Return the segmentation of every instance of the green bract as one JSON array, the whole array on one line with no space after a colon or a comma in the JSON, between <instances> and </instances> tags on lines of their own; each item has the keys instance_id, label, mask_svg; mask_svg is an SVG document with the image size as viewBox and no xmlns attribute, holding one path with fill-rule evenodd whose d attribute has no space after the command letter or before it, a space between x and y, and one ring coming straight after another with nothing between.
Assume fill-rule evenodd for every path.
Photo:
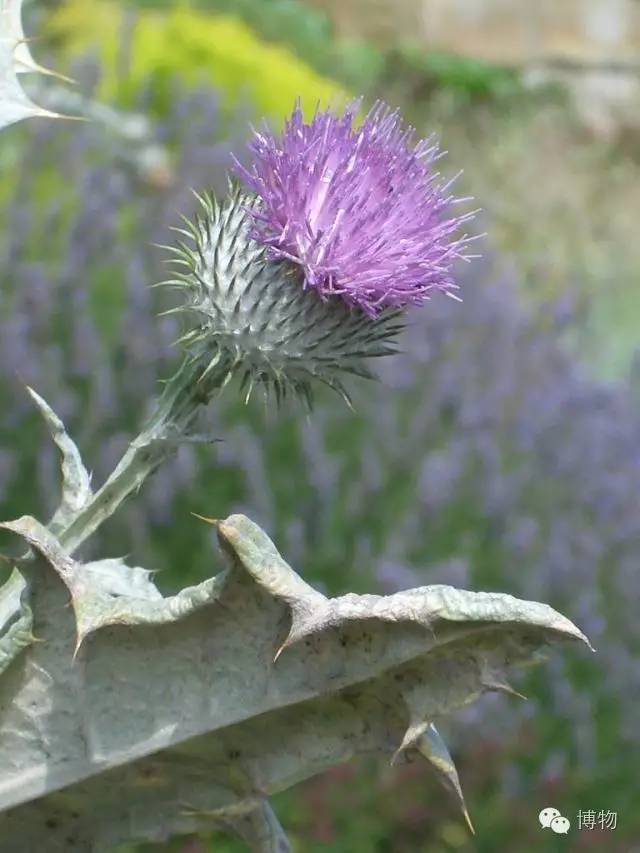
<instances>
[{"instance_id":1,"label":"green bract","mask_svg":"<svg viewBox=\"0 0 640 853\"><path fill-rule=\"evenodd\" d=\"M373 320L361 310L347 306L339 297L321 298L315 291L304 288L301 267L287 261L269 259L267 250L249 237L250 218L246 210L258 204L254 197L235 190L222 205L207 196L201 198L201 213L184 233L193 245L183 243L171 250L179 273L161 284L178 287L183 297L182 305L170 310L187 315L187 329L179 341L187 348L190 359L201 364L203 378L214 372L222 377L222 385L235 374L240 376L245 399L249 398L256 384L272 390L278 401L291 390L310 405L313 380L320 380L349 399L340 376L347 373L363 377L372 377L366 360L393 353L392 340L401 327L397 310L387 311Z\"/></svg>"}]
</instances>

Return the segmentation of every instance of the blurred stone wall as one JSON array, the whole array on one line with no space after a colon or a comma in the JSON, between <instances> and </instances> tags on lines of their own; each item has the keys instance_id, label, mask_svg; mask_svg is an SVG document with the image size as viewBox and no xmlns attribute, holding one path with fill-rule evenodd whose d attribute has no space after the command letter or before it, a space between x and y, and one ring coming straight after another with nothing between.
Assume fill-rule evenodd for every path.
<instances>
[{"instance_id":1,"label":"blurred stone wall","mask_svg":"<svg viewBox=\"0 0 640 853\"><path fill-rule=\"evenodd\" d=\"M421 42L427 48L449 51L521 68L532 82L549 79L565 82L574 93L577 107L594 130L607 134L624 125L634 125L640 130L640 0L310 0L330 13L339 32L349 35L365 35L380 43L391 44L408 39Z\"/></svg>"}]
</instances>

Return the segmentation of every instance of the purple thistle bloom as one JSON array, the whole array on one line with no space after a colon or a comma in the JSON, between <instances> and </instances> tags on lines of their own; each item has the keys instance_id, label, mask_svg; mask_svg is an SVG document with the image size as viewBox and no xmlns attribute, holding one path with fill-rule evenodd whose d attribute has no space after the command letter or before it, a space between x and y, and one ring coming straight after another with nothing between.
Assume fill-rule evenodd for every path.
<instances>
[{"instance_id":1,"label":"purple thistle bloom","mask_svg":"<svg viewBox=\"0 0 640 853\"><path fill-rule=\"evenodd\" d=\"M469 257L464 251L471 238L456 235L460 226L475 214L451 215L451 206L458 202L449 192L453 180L444 181L433 166L443 153L431 138L413 143L414 129L403 127L399 114L380 102L372 108L358 128L353 126L360 102L350 103L341 117L329 111L317 111L311 123L306 123L298 103L280 138L268 131L256 132L249 146L255 160L248 170L236 161L236 170L262 203L249 211L253 220L252 238L269 248L269 256L298 263L305 273L305 287L315 288L323 298L336 293L350 304L359 306L372 317L385 307L423 303L436 290L452 295L457 288L452 273L454 260Z\"/></svg>"}]
</instances>

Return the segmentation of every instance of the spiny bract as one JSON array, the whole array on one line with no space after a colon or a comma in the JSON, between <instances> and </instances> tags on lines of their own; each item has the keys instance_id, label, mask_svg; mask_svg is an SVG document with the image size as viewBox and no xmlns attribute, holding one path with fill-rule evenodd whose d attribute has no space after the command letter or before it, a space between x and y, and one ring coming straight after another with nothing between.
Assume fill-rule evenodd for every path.
<instances>
[{"instance_id":1,"label":"spiny bract","mask_svg":"<svg viewBox=\"0 0 640 853\"><path fill-rule=\"evenodd\" d=\"M186 346L192 359L202 364L204 377L215 371L224 386L233 375L240 375L243 392L247 401L256 384L274 390L278 402L291 390L311 405L312 380L321 380L349 400L340 378L342 372L370 378L366 360L395 352L390 342L401 327L396 310L384 312L374 320L358 307L350 306L337 296L327 299L304 288L300 268L287 261L269 259L265 248L250 237L250 214L257 202L256 198L235 189L221 205L209 196L199 197L201 208L193 223L187 222L188 230L183 230L193 245L182 242L173 250L180 273L163 284L178 286L184 295L184 302L172 311L187 314L191 326L179 340Z\"/></svg>"}]
</instances>

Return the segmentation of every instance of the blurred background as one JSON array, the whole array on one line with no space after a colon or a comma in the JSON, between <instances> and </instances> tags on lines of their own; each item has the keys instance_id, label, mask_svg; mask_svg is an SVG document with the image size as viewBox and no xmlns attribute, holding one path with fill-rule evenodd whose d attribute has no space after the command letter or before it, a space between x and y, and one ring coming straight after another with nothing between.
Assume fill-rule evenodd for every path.
<instances>
[{"instance_id":1,"label":"blurred background","mask_svg":"<svg viewBox=\"0 0 640 853\"><path fill-rule=\"evenodd\" d=\"M175 322L155 315L167 304L147 285L163 278L163 252L151 244L173 242L169 227L195 208L189 187L224 192L231 150L243 156L250 121L280 124L299 96L309 116L318 102L339 104L356 94L393 103L424 136L435 131L448 154L441 168L459 177L457 194L475 196L483 258L460 270L464 302L438 299L412 314L400 355L380 365L379 383L351 383L356 412L321 393L313 416L239 404L232 390L212 407L208 424L222 441L210 448L186 447L92 543L93 552L155 568L166 592L216 573L220 564L210 530L189 513L219 516L242 510L266 528L290 563L327 593L389 591L427 583L447 583L546 601L572 618L589 635L599 654L565 648L516 683L530 701L489 696L442 727L456 760L477 835L471 839L455 806L420 763L391 769L381 760L367 760L331 771L273 799L298 851L433 853L452 851L640 851L639 793L640 619L640 292L640 1L620 0L225 0L184 3L155 0L35 0L24 5L37 59L74 77L76 86L33 80L39 99L62 112L91 114L89 124L32 120L0 134L0 516L10 519L26 511L45 519L56 503L59 461L22 386L33 385L64 419L100 483L139 426L158 383L177 365ZM213 834L135 850L230 853L244 849L231 839ZM557 807L575 826L566 838L541 832L536 815L545 806ZM578 809L617 812L617 829L576 830Z\"/></svg>"}]
</instances>

